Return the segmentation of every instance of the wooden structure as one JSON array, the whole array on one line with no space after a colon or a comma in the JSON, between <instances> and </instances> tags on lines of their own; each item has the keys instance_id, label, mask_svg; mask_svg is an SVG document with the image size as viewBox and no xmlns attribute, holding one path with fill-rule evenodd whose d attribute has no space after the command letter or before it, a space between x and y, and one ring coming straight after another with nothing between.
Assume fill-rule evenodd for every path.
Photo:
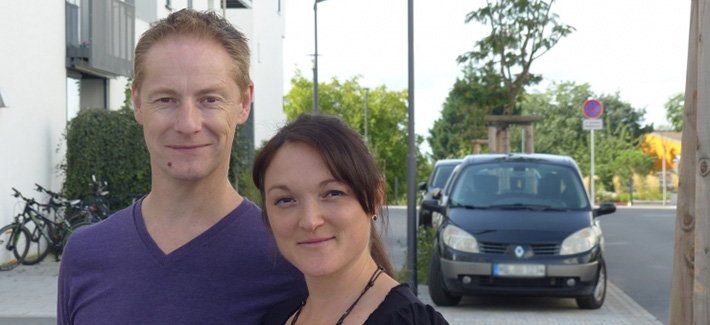
<instances>
[{"instance_id":1,"label":"wooden structure","mask_svg":"<svg viewBox=\"0 0 710 325\"><path fill-rule=\"evenodd\" d=\"M710 222L710 162L710 117L710 42L703 40L703 34L710 35L710 0L692 0L690 26L682 141L679 194L676 212L676 221L669 324L710 324Z\"/></svg>"},{"instance_id":2,"label":"wooden structure","mask_svg":"<svg viewBox=\"0 0 710 325\"><path fill-rule=\"evenodd\" d=\"M483 119L488 123L489 128L488 139L489 153L510 153L509 125L523 125L525 134L525 153L534 153L534 148L533 123L541 120L541 117L537 116L506 116L494 115L492 116L487 116Z\"/></svg>"}]
</instances>

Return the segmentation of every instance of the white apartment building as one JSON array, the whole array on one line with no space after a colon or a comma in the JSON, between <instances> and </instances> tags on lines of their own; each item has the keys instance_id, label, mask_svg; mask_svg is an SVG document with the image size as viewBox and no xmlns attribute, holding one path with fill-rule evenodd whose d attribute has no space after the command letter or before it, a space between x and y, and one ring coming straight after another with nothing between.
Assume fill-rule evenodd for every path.
<instances>
[{"instance_id":1,"label":"white apartment building","mask_svg":"<svg viewBox=\"0 0 710 325\"><path fill-rule=\"evenodd\" d=\"M34 182L56 191L61 189L63 177L58 168L64 157L65 149L63 134L67 122L82 108L120 109L125 99L124 90L133 71L133 50L136 42L151 23L167 16L170 12L186 8L215 11L222 14L249 38L252 52L251 63L251 76L255 86L254 101L250 118L246 126L254 144L258 147L264 139L268 139L285 120L283 109L283 40L285 25L285 11L281 0L80 0L24 1L10 0L0 2L0 108L0 226L7 224L22 208L12 196L12 187L16 188L26 196L42 197L34 188Z\"/></svg>"}]
</instances>

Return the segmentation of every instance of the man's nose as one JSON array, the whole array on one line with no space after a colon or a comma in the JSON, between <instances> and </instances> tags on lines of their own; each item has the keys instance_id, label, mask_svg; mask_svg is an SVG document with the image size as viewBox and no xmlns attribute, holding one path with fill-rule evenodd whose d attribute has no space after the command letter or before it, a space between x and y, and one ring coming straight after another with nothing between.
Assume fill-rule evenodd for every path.
<instances>
[{"instance_id":1,"label":"man's nose","mask_svg":"<svg viewBox=\"0 0 710 325\"><path fill-rule=\"evenodd\" d=\"M197 132L201 130L202 126L202 118L201 113L199 109L196 104L190 101L184 101L180 106L177 113L176 120L174 124L174 128L177 132L189 134Z\"/></svg>"}]
</instances>

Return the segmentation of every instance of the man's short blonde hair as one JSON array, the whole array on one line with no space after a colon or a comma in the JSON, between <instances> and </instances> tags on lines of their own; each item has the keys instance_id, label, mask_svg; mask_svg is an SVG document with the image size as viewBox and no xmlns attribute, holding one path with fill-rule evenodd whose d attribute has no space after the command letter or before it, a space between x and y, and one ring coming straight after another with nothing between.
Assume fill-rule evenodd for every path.
<instances>
[{"instance_id":1,"label":"man's short blonde hair","mask_svg":"<svg viewBox=\"0 0 710 325\"><path fill-rule=\"evenodd\" d=\"M152 46L161 41L173 36L193 36L199 39L211 39L222 45L229 55L232 61L235 75L235 81L243 94L249 90L251 81L249 76L250 62L250 52L247 38L224 18L210 11L202 12L189 9L182 9L155 23L142 35L135 49L133 86L139 90L145 75L144 59L146 55Z\"/></svg>"}]
</instances>

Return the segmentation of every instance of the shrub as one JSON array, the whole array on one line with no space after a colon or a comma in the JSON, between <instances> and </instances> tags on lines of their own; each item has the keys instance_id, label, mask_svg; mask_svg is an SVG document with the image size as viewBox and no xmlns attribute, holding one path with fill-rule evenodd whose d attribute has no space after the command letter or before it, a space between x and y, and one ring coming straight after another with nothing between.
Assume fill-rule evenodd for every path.
<instances>
[{"instance_id":1,"label":"shrub","mask_svg":"<svg viewBox=\"0 0 710 325\"><path fill-rule=\"evenodd\" d=\"M68 123L65 133L67 148L65 160L60 166L65 175L65 181L63 185L63 193L70 198L91 198L92 191L91 182L91 176L95 174L98 180L108 182L108 188L112 199L116 200L119 206L127 206L133 198L127 194L132 193L147 193L150 188L150 164L141 126L135 121L132 110L127 109L112 111L101 109L82 109L77 116Z\"/></svg>"},{"instance_id":2,"label":"shrub","mask_svg":"<svg viewBox=\"0 0 710 325\"><path fill-rule=\"evenodd\" d=\"M417 261L416 265L417 269L417 282L420 284L428 284L428 277L429 265L434 248L434 238L436 234L436 230L430 227L419 227L417 237ZM396 280L401 283L407 282L407 274L408 270L406 261L403 267L403 268L396 272Z\"/></svg>"}]
</instances>

